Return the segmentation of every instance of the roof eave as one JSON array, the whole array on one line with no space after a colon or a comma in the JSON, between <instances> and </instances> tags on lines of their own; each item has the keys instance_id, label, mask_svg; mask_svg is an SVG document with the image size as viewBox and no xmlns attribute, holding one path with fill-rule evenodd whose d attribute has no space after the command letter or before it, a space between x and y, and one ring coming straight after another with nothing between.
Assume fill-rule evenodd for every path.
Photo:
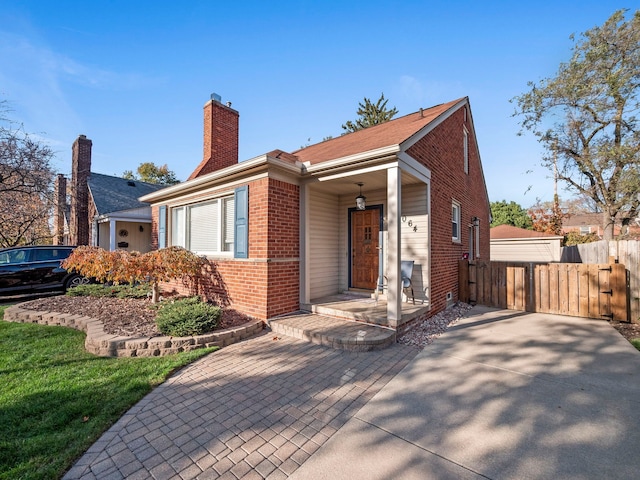
<instances>
[{"instance_id":1,"label":"roof eave","mask_svg":"<svg viewBox=\"0 0 640 480\"><path fill-rule=\"evenodd\" d=\"M549 240L561 240L565 238L562 236L537 236L535 237L521 237L499 238L490 238L490 241L512 241L533 240L542 240L540 239Z\"/></svg>"},{"instance_id":2,"label":"roof eave","mask_svg":"<svg viewBox=\"0 0 640 480\"><path fill-rule=\"evenodd\" d=\"M396 144L343 157L314 164L307 162L303 163L302 169L304 173L313 175L324 171L347 167L369 161L396 155L401 151L400 145Z\"/></svg>"},{"instance_id":3,"label":"roof eave","mask_svg":"<svg viewBox=\"0 0 640 480\"><path fill-rule=\"evenodd\" d=\"M258 171L266 169L270 166L272 166L290 173L300 175L301 171L301 166L267 155L262 155L239 163L181 183L157 191L138 198L141 202L156 203L165 199L191 193L205 187L219 183L223 180L231 180Z\"/></svg>"},{"instance_id":4,"label":"roof eave","mask_svg":"<svg viewBox=\"0 0 640 480\"><path fill-rule=\"evenodd\" d=\"M469 104L468 97L463 97L440 114L402 142L400 143L402 149L404 152L443 122L455 111L459 109L461 106Z\"/></svg>"}]
</instances>

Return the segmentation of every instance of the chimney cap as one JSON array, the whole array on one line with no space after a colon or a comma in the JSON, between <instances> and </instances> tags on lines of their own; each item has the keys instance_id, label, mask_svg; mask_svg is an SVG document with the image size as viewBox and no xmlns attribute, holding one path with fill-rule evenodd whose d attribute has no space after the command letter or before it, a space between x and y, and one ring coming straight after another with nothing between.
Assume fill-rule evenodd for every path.
<instances>
[{"instance_id":1,"label":"chimney cap","mask_svg":"<svg viewBox=\"0 0 640 480\"><path fill-rule=\"evenodd\" d=\"M210 97L212 101L213 100L216 101L220 103L221 103L221 96L219 94L215 93L211 93Z\"/></svg>"}]
</instances>

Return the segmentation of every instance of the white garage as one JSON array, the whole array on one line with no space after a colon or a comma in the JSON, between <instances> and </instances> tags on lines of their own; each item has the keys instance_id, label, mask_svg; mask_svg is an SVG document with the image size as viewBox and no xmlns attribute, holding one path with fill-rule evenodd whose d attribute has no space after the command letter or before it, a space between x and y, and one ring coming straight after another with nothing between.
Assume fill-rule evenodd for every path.
<instances>
[{"instance_id":1,"label":"white garage","mask_svg":"<svg viewBox=\"0 0 640 480\"><path fill-rule=\"evenodd\" d=\"M538 262L559 262L561 257L561 247L563 236L529 230L516 227L509 225L500 225L490 229L490 261Z\"/></svg>"}]
</instances>

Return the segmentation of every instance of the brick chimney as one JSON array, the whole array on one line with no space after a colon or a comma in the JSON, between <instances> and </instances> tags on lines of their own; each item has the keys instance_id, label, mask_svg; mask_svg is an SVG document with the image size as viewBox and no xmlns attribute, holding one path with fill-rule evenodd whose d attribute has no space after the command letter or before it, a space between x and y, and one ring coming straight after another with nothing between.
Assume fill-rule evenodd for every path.
<instances>
[{"instance_id":1,"label":"brick chimney","mask_svg":"<svg viewBox=\"0 0 640 480\"><path fill-rule=\"evenodd\" d=\"M232 109L229 101L225 106L221 102L221 97L214 93L204 107L204 127L203 160L190 176L189 180L230 166L238 163L239 114L236 110Z\"/></svg>"},{"instance_id":2,"label":"brick chimney","mask_svg":"<svg viewBox=\"0 0 640 480\"><path fill-rule=\"evenodd\" d=\"M67 180L63 174L58 174L55 181L54 190L54 194L55 202L54 207L53 224L54 228L53 245L64 245L64 229L67 204L66 199Z\"/></svg>"},{"instance_id":3,"label":"brick chimney","mask_svg":"<svg viewBox=\"0 0 640 480\"><path fill-rule=\"evenodd\" d=\"M88 245L90 232L88 179L90 175L92 141L84 135L79 135L73 144L72 149L71 199L71 206L69 231L69 241L71 245Z\"/></svg>"}]
</instances>

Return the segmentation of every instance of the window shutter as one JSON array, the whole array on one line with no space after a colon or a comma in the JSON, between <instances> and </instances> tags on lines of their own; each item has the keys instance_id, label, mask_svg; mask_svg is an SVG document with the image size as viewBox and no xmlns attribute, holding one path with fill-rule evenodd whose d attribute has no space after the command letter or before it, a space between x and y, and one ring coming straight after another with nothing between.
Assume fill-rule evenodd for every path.
<instances>
[{"instance_id":1,"label":"window shutter","mask_svg":"<svg viewBox=\"0 0 640 480\"><path fill-rule=\"evenodd\" d=\"M167 207L163 205L159 207L158 230L158 248L166 248L166 225Z\"/></svg>"},{"instance_id":2,"label":"window shutter","mask_svg":"<svg viewBox=\"0 0 640 480\"><path fill-rule=\"evenodd\" d=\"M234 258L248 258L248 186L244 186L236 188L235 193L234 224Z\"/></svg>"},{"instance_id":3,"label":"window shutter","mask_svg":"<svg viewBox=\"0 0 640 480\"><path fill-rule=\"evenodd\" d=\"M224 230L222 242L222 251L229 252L233 251L234 245L235 224L234 203L235 201L233 197L228 197L223 200L223 228Z\"/></svg>"}]
</instances>

